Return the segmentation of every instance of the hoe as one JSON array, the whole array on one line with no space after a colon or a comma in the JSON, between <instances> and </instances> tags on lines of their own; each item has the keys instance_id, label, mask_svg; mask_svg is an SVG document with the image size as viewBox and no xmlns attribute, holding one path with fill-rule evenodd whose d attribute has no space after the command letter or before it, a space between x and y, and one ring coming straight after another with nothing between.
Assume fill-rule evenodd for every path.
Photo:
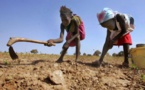
<instances>
[{"instance_id":1,"label":"hoe","mask_svg":"<svg viewBox=\"0 0 145 90\"><path fill-rule=\"evenodd\" d=\"M25 38L15 37L10 37L9 42L8 40L7 46L9 46L9 52L10 56L13 60L18 59L18 56L14 50L12 46L14 43L19 42L28 42L40 44L44 44L46 46L55 46L55 43L50 43L43 41L37 40L33 40Z\"/></svg>"}]
</instances>

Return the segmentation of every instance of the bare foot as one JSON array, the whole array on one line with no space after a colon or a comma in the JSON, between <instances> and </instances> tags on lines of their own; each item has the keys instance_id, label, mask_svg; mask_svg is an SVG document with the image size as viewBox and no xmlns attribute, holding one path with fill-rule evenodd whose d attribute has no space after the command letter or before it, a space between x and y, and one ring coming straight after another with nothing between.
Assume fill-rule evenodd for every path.
<instances>
[{"instance_id":1,"label":"bare foot","mask_svg":"<svg viewBox=\"0 0 145 90\"><path fill-rule=\"evenodd\" d=\"M92 65L96 67L100 67L101 66L101 62L99 60L95 60L97 61L92 62Z\"/></svg>"},{"instance_id":2,"label":"bare foot","mask_svg":"<svg viewBox=\"0 0 145 90\"><path fill-rule=\"evenodd\" d=\"M59 59L55 62L60 63L64 62L63 61L62 59Z\"/></svg>"},{"instance_id":3,"label":"bare foot","mask_svg":"<svg viewBox=\"0 0 145 90\"><path fill-rule=\"evenodd\" d=\"M129 66L129 64L125 62L123 62L122 65L122 67L128 68Z\"/></svg>"}]
</instances>

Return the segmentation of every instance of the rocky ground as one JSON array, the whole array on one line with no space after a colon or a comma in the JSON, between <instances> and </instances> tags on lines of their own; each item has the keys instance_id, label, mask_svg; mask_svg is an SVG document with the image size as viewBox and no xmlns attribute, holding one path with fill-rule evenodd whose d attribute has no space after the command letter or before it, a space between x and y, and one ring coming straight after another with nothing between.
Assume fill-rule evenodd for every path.
<instances>
[{"instance_id":1,"label":"rocky ground","mask_svg":"<svg viewBox=\"0 0 145 90\"><path fill-rule=\"evenodd\" d=\"M130 68L124 68L120 67L121 63L122 63L123 59L122 57L114 57L108 56L104 58L105 63L104 65L98 68L91 65L91 61L92 62L100 57L94 56L80 56L80 60L76 63L74 60L75 56L68 56L70 55L65 56L64 61L65 62L59 63L55 63L59 56L57 55L35 54L19 54L20 64L16 61L12 61L8 53L0 53L0 90L145 90L145 72L143 69L139 69L131 64L130 63Z\"/></svg>"}]
</instances>

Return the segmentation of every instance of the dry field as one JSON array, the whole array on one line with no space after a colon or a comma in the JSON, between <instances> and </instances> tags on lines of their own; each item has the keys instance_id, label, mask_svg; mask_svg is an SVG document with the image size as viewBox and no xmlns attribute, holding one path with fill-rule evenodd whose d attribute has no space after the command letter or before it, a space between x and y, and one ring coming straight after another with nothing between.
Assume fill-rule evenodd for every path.
<instances>
[{"instance_id":1,"label":"dry field","mask_svg":"<svg viewBox=\"0 0 145 90\"><path fill-rule=\"evenodd\" d=\"M12 61L8 53L0 53L0 90L145 90L145 72L143 69L139 69L133 65L131 64L130 63L130 68L121 68L120 66L123 60L123 57L116 57L106 56L104 60L105 64L102 66L98 68L91 65L93 61L98 59L100 57L94 56L80 56L79 60L76 64L75 60L74 62L75 56L71 55L73 56L66 55L64 59L64 62L60 63L58 63L54 62L58 59L59 55L36 54L18 54L20 62L18 64L18 60Z\"/></svg>"}]
</instances>

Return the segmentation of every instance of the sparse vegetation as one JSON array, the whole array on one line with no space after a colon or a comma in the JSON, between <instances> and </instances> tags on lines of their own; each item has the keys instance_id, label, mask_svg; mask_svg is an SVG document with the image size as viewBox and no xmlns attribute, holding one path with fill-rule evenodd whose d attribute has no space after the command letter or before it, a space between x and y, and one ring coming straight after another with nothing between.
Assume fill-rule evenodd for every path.
<instances>
[{"instance_id":1,"label":"sparse vegetation","mask_svg":"<svg viewBox=\"0 0 145 90\"><path fill-rule=\"evenodd\" d=\"M142 74L141 77L141 79L144 83L145 81L145 74Z\"/></svg>"},{"instance_id":2,"label":"sparse vegetation","mask_svg":"<svg viewBox=\"0 0 145 90\"><path fill-rule=\"evenodd\" d=\"M115 56L113 57L118 56L120 57L124 56L124 53L125 52L121 51L117 53L113 53L112 56Z\"/></svg>"},{"instance_id":3,"label":"sparse vegetation","mask_svg":"<svg viewBox=\"0 0 145 90\"><path fill-rule=\"evenodd\" d=\"M96 50L93 55L96 56L98 56L102 53L98 50Z\"/></svg>"},{"instance_id":4,"label":"sparse vegetation","mask_svg":"<svg viewBox=\"0 0 145 90\"><path fill-rule=\"evenodd\" d=\"M83 56L86 56L88 54L84 53L83 52Z\"/></svg>"},{"instance_id":5,"label":"sparse vegetation","mask_svg":"<svg viewBox=\"0 0 145 90\"><path fill-rule=\"evenodd\" d=\"M6 65L9 65L9 62L6 60L5 59L3 63Z\"/></svg>"},{"instance_id":6,"label":"sparse vegetation","mask_svg":"<svg viewBox=\"0 0 145 90\"><path fill-rule=\"evenodd\" d=\"M68 90L110 90L144 90L145 84L145 74L144 70L140 69L136 66L132 64L131 66L130 64L130 68L122 68L118 67L122 64L123 58L124 57L110 57L106 56L104 61L108 64L105 64L99 68L92 66L91 63L95 60L99 59L99 56L87 55L82 55L79 57L79 61L77 64L77 69L76 67L75 60L74 62L75 56L73 55L67 55L63 58L65 62L59 63L55 63L55 62L59 57L59 55L51 54L43 54L17 53L20 58L20 64L13 62L12 61L8 53L0 53L1 59L0 57L0 62L4 62L0 64L0 81L1 79L0 86L0 90L52 90L66 90L66 89L64 89L63 85L54 85L51 81L50 83L50 79L48 76L54 71L59 70L63 72L63 74L65 81L65 87L66 85ZM9 63L11 63L11 67L8 66ZM136 72L138 73L134 73L134 70L138 71Z\"/></svg>"},{"instance_id":7,"label":"sparse vegetation","mask_svg":"<svg viewBox=\"0 0 145 90\"><path fill-rule=\"evenodd\" d=\"M79 55L81 55L81 52L79 52ZM75 55L76 55L76 53L72 54Z\"/></svg>"},{"instance_id":8,"label":"sparse vegetation","mask_svg":"<svg viewBox=\"0 0 145 90\"><path fill-rule=\"evenodd\" d=\"M36 54L38 53L38 50L36 49L34 49L30 51L31 53Z\"/></svg>"}]
</instances>

